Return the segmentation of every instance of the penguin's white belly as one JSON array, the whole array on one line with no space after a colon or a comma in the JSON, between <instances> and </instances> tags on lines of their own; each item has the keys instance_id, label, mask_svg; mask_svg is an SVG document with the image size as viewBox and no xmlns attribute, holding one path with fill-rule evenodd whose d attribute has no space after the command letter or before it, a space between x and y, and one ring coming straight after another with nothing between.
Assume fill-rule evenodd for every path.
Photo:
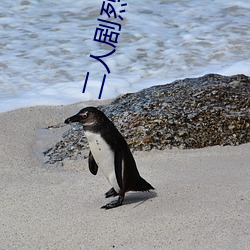
<instances>
[{"instance_id":1,"label":"penguin's white belly","mask_svg":"<svg viewBox=\"0 0 250 250\"><path fill-rule=\"evenodd\" d=\"M120 189L116 178L114 160L114 153L113 151L103 138L98 134L87 131L86 130L85 134L87 138L90 148L92 154L94 158L96 163L103 173L104 175L108 180L112 187L114 187L115 190L118 194Z\"/></svg>"}]
</instances>

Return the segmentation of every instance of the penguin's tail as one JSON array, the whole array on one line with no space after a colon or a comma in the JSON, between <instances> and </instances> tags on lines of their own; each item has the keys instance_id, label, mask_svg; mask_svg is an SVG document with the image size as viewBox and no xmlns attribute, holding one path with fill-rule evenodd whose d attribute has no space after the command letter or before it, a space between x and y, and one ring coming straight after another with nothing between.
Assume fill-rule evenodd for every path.
<instances>
[{"instance_id":1,"label":"penguin's tail","mask_svg":"<svg viewBox=\"0 0 250 250\"><path fill-rule=\"evenodd\" d=\"M154 190L154 187L145 180L140 176L139 177L136 182L133 186L131 191L145 191Z\"/></svg>"}]
</instances>

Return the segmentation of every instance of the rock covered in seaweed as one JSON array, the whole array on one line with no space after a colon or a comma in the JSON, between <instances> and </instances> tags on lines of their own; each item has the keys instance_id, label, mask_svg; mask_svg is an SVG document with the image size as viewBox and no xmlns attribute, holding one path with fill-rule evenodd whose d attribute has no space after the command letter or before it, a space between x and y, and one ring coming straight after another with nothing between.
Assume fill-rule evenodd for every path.
<instances>
[{"instance_id":1,"label":"rock covered in seaweed","mask_svg":"<svg viewBox=\"0 0 250 250\"><path fill-rule=\"evenodd\" d=\"M212 74L197 78L189 78L182 80L178 80L170 84L155 86L142 90L136 93L126 94L117 98L109 105L102 106L98 107L112 120L120 132L123 134L132 150L145 150L158 149L162 150L166 148L177 147L185 149L192 148L199 148L217 145L238 145L250 141L250 78L243 75L237 75L229 77ZM78 125L73 129L71 129L64 134L63 140L45 153L51 160L54 154L61 154L63 159L67 157L71 158L79 156L83 148L87 147L86 140L82 130Z\"/></svg>"}]
</instances>

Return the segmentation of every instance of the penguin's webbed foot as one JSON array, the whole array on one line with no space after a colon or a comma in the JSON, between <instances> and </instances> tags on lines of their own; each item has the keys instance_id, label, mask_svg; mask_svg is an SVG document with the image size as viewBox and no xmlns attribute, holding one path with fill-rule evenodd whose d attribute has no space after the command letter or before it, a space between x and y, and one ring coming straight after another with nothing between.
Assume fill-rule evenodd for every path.
<instances>
[{"instance_id":1,"label":"penguin's webbed foot","mask_svg":"<svg viewBox=\"0 0 250 250\"><path fill-rule=\"evenodd\" d=\"M106 198L113 197L117 196L119 194L114 190L116 189L112 188L107 192L106 191L105 196Z\"/></svg>"},{"instance_id":2,"label":"penguin's webbed foot","mask_svg":"<svg viewBox=\"0 0 250 250\"><path fill-rule=\"evenodd\" d=\"M103 209L109 209L117 207L122 205L124 198L125 197L119 196L118 200L113 201L101 207Z\"/></svg>"}]
</instances>

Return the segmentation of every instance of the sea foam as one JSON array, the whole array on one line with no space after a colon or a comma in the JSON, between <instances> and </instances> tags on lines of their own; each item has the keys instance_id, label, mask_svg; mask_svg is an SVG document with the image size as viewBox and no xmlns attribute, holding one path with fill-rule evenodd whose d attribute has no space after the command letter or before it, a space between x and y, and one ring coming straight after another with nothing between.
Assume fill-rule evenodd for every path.
<instances>
[{"instance_id":1,"label":"sea foam","mask_svg":"<svg viewBox=\"0 0 250 250\"><path fill-rule=\"evenodd\" d=\"M39 105L54 105L67 104L87 100L98 100L103 74L107 75L101 99L113 98L121 94L137 91L150 86L168 83L176 79L200 76L209 73L218 73L226 75L241 74L250 75L250 56L249 45L250 39L249 18L250 4L244 1L208 0L173 1L157 0L152 2L148 0L129 2L123 14L124 20L119 22L122 26L114 55L104 58L112 73L107 74L104 66L89 55L103 55L109 53L114 47L93 41L94 33L99 24L96 18L101 18L100 11L103 1L77 0L73 2L68 0L54 2L49 0L35 1L12 1L2 0L0 8L0 33L1 37L0 60L1 79L0 84L0 111L2 112L18 108ZM81 93L87 72L91 72L85 93Z\"/></svg>"}]
</instances>

